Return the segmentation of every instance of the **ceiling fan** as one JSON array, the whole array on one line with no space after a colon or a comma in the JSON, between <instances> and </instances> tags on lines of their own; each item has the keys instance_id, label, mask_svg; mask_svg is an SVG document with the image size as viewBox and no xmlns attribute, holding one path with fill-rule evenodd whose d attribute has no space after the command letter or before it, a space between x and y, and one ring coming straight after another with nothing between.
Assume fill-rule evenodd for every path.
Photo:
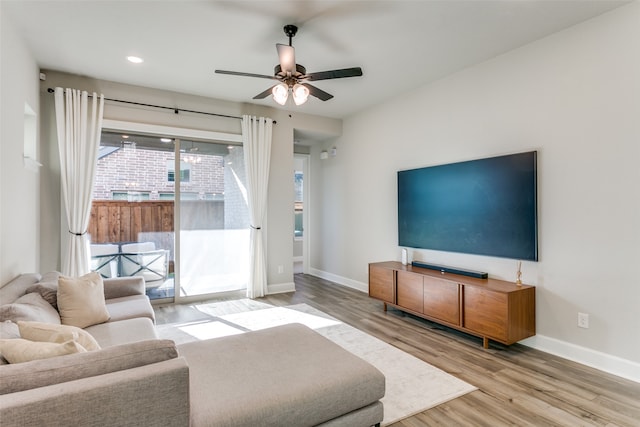
<instances>
[{"instance_id":1,"label":"ceiling fan","mask_svg":"<svg viewBox=\"0 0 640 427\"><path fill-rule=\"evenodd\" d=\"M273 76L222 70L215 70L215 73L222 74L270 79L279 81L279 83L256 95L252 99L263 99L271 94L276 102L283 106L286 102L290 91L296 105L300 105L307 101L308 96L311 95L323 101L330 100L334 96L306 82L362 76L362 69L357 67L317 72L307 74L305 67L295 62L295 51L292 45L292 39L298 31L298 27L294 25L285 25L284 29L285 35L289 37L289 45L281 44L276 44L279 60L279 64L275 66Z\"/></svg>"}]
</instances>

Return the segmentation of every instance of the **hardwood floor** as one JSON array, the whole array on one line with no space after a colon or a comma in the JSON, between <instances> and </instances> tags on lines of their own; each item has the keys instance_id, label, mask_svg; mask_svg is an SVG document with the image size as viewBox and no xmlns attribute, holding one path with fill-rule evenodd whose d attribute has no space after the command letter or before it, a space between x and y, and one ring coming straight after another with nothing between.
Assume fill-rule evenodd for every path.
<instances>
[{"instance_id":1,"label":"hardwood floor","mask_svg":"<svg viewBox=\"0 0 640 427\"><path fill-rule=\"evenodd\" d=\"M384 313L382 303L370 298L365 294L310 275L295 274L296 292L269 296L256 301L278 306L305 303L318 309L407 352L477 387L476 391L393 424L393 427L454 426L640 426L640 384L539 351L517 344L506 346L492 342L489 349L483 349L480 339L392 309ZM155 308L159 324L188 319L193 311L186 305Z\"/></svg>"}]
</instances>

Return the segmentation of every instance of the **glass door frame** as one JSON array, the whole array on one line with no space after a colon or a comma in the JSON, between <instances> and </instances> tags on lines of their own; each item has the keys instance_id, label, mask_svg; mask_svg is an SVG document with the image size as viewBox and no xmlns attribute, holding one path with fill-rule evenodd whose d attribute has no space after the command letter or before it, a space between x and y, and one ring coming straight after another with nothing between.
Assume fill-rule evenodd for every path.
<instances>
[{"instance_id":1,"label":"glass door frame","mask_svg":"<svg viewBox=\"0 0 640 427\"><path fill-rule=\"evenodd\" d=\"M189 140L194 139L238 145L242 145L242 135L238 134L182 128L170 126L140 123L107 119L103 119L102 130L111 131L147 134L175 138L175 170L180 171L180 145L181 139ZM211 293L188 296L181 296L180 287L180 206L180 195L179 174L176 174L176 183L174 203L174 298L153 299L152 304L183 303L190 303L213 298L236 297L244 297L247 291L238 291Z\"/></svg>"}]
</instances>

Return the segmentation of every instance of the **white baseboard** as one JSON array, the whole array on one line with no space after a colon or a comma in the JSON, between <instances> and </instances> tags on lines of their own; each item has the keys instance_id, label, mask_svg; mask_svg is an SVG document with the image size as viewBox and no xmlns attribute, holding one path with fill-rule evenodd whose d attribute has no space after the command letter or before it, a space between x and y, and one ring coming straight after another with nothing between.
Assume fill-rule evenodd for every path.
<instances>
[{"instance_id":1,"label":"white baseboard","mask_svg":"<svg viewBox=\"0 0 640 427\"><path fill-rule=\"evenodd\" d=\"M576 362L621 377L640 383L640 363L635 362L615 356L566 342L546 336L537 334L536 336L520 341L520 344Z\"/></svg>"},{"instance_id":2,"label":"white baseboard","mask_svg":"<svg viewBox=\"0 0 640 427\"><path fill-rule=\"evenodd\" d=\"M542 335L535 336L519 342L529 347L567 359L590 367L640 383L640 363L635 362L615 356L600 352L573 344ZM363 292L368 293L368 284L360 282L330 273L320 270L310 268L309 274L322 278L347 287Z\"/></svg>"},{"instance_id":3,"label":"white baseboard","mask_svg":"<svg viewBox=\"0 0 640 427\"><path fill-rule=\"evenodd\" d=\"M325 279L344 286L366 293L368 293L368 284L350 279L330 273L312 268L309 268L309 274Z\"/></svg>"},{"instance_id":4,"label":"white baseboard","mask_svg":"<svg viewBox=\"0 0 640 427\"><path fill-rule=\"evenodd\" d=\"M267 295L274 294L290 292L295 292L295 283L293 282L285 282L287 283L272 284L268 284L267 287Z\"/></svg>"}]
</instances>

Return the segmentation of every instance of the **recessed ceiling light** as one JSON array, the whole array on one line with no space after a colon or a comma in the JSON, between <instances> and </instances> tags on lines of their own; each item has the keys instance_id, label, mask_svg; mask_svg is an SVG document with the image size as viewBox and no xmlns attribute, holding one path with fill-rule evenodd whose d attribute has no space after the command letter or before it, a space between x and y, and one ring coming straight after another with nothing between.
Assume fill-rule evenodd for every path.
<instances>
[{"instance_id":1,"label":"recessed ceiling light","mask_svg":"<svg viewBox=\"0 0 640 427\"><path fill-rule=\"evenodd\" d=\"M161 142L165 143L169 143L172 142L172 139L168 138L161 138Z\"/></svg>"},{"instance_id":2,"label":"recessed ceiling light","mask_svg":"<svg viewBox=\"0 0 640 427\"><path fill-rule=\"evenodd\" d=\"M144 61L142 58L134 56L128 56L127 59L129 61L136 64L141 63Z\"/></svg>"}]
</instances>

